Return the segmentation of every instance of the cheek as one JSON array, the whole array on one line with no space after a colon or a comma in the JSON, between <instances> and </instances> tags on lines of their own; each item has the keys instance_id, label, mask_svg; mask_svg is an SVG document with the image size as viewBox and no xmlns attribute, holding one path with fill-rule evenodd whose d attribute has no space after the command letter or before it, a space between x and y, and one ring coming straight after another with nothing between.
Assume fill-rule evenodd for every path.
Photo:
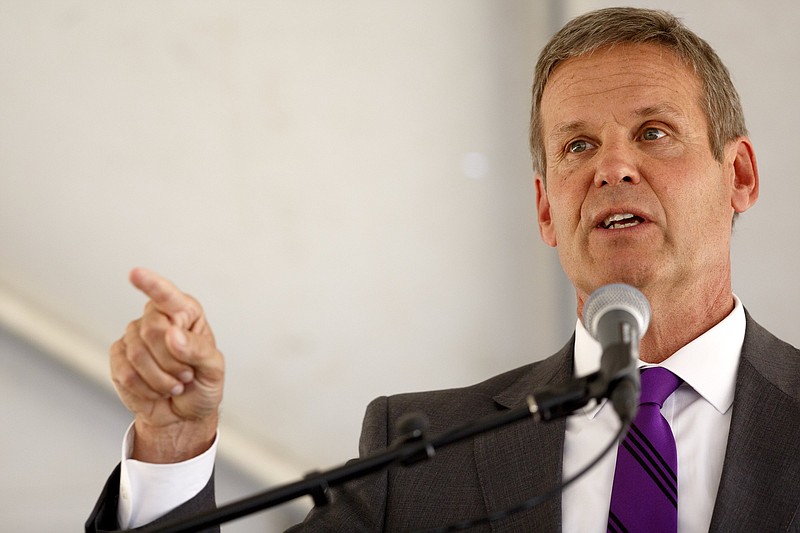
<instances>
[{"instance_id":1,"label":"cheek","mask_svg":"<svg viewBox=\"0 0 800 533\"><path fill-rule=\"evenodd\" d=\"M583 203L579 197L565 197L561 196L558 201L553 207L553 217L556 236L561 244L564 244L571 240L580 226L581 216L581 208Z\"/></svg>"},{"instance_id":2,"label":"cheek","mask_svg":"<svg viewBox=\"0 0 800 533\"><path fill-rule=\"evenodd\" d=\"M705 178L692 177L686 180L674 180L664 183L660 188L659 195L667 220L668 227L675 229L680 228L693 235L707 235L710 239L718 229L723 231L732 215L729 193L725 188L722 176L717 172L709 171Z\"/></svg>"}]
</instances>

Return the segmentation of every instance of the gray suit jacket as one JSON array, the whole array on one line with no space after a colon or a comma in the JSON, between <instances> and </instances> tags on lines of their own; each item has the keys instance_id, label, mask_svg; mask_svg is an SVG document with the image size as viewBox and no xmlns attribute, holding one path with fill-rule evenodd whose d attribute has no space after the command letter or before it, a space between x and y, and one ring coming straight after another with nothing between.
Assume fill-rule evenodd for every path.
<instances>
[{"instance_id":1,"label":"gray suit jacket","mask_svg":"<svg viewBox=\"0 0 800 533\"><path fill-rule=\"evenodd\" d=\"M396 467L332 490L332 504L313 510L304 522L292 531L391 532L430 529L505 509L556 487L561 479L565 421L545 423L524 421L441 450L432 460L409 467ZM738 374L729 439L711 530L721 532L744 531L800 531L800 517L796 516L800 507L800 351L774 337L747 315L747 327ZM573 340L551 358L511 371L466 388L383 397L373 401L367 409L360 444L361 456L383 449L396 438L394 423L402 414L418 410L428 415L432 435L484 416L524 404L528 394L546 385L566 382L572 374ZM470 530L504 532L561 531L561 501L557 496L531 510ZM204 506L213 498L213 486L171 516ZM99 521L97 510L87 524L87 532ZM113 491L104 497L114 499Z\"/></svg>"}]
</instances>

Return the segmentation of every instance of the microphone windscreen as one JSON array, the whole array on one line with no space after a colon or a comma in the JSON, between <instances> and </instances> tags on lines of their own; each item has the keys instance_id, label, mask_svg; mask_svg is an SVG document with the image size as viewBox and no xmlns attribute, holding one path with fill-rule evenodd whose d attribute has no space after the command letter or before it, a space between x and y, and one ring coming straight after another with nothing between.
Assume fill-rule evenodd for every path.
<instances>
[{"instance_id":1,"label":"microphone windscreen","mask_svg":"<svg viewBox=\"0 0 800 533\"><path fill-rule=\"evenodd\" d=\"M602 286L593 292L586 301L583 308L583 323L593 338L598 339L598 325L602 317L610 311L618 310L627 311L636 318L639 328L639 335L643 336L649 326L651 311L647 298L637 289L629 285L621 283L615 283Z\"/></svg>"}]
</instances>

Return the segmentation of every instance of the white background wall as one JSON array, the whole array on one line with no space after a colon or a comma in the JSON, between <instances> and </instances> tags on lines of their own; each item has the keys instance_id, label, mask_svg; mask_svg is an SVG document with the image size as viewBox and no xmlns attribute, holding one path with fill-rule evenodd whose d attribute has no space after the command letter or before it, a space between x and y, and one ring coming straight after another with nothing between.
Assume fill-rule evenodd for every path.
<instances>
[{"instance_id":1,"label":"white background wall","mask_svg":"<svg viewBox=\"0 0 800 533\"><path fill-rule=\"evenodd\" d=\"M128 268L139 264L159 270L204 302L228 363L220 499L224 501L353 456L364 405L377 394L463 385L547 355L564 343L574 323L573 298L558 268L555 253L538 242L526 141L531 70L541 45L564 18L608 3L583 1L227 2L120 2L4 0L0 5L0 256L0 352L5 403L2 412L0 514L13 531L40 531L56 524L77 530L118 455L119 440L129 418L107 388L105 349L145 303L126 282ZM762 196L756 208L739 219L734 249L735 290L762 323L795 345L800 342L790 309L800 290L794 278L800 234L792 215L800 184L793 178L794 126L800 117L795 95L800 9L787 0L758 6L742 1L649 2L676 12L720 51L740 90L761 166ZM237 525L241 532L279 526L296 516L290 507ZM68 362L73 372L47 359L49 355ZM50 513L37 512L43 498Z\"/></svg>"}]
</instances>

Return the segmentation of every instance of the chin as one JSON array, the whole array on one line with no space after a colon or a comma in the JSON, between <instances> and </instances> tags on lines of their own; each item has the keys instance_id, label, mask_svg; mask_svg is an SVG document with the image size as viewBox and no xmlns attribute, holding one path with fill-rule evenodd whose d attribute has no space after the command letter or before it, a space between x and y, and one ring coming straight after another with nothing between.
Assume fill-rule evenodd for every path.
<instances>
[{"instance_id":1,"label":"chin","mask_svg":"<svg viewBox=\"0 0 800 533\"><path fill-rule=\"evenodd\" d=\"M576 286L583 288L587 295L599 288L605 285L616 283L622 283L630 285L642 291L653 281L653 273L651 269L635 268L625 268L603 273L586 280L581 283L577 283Z\"/></svg>"}]
</instances>

